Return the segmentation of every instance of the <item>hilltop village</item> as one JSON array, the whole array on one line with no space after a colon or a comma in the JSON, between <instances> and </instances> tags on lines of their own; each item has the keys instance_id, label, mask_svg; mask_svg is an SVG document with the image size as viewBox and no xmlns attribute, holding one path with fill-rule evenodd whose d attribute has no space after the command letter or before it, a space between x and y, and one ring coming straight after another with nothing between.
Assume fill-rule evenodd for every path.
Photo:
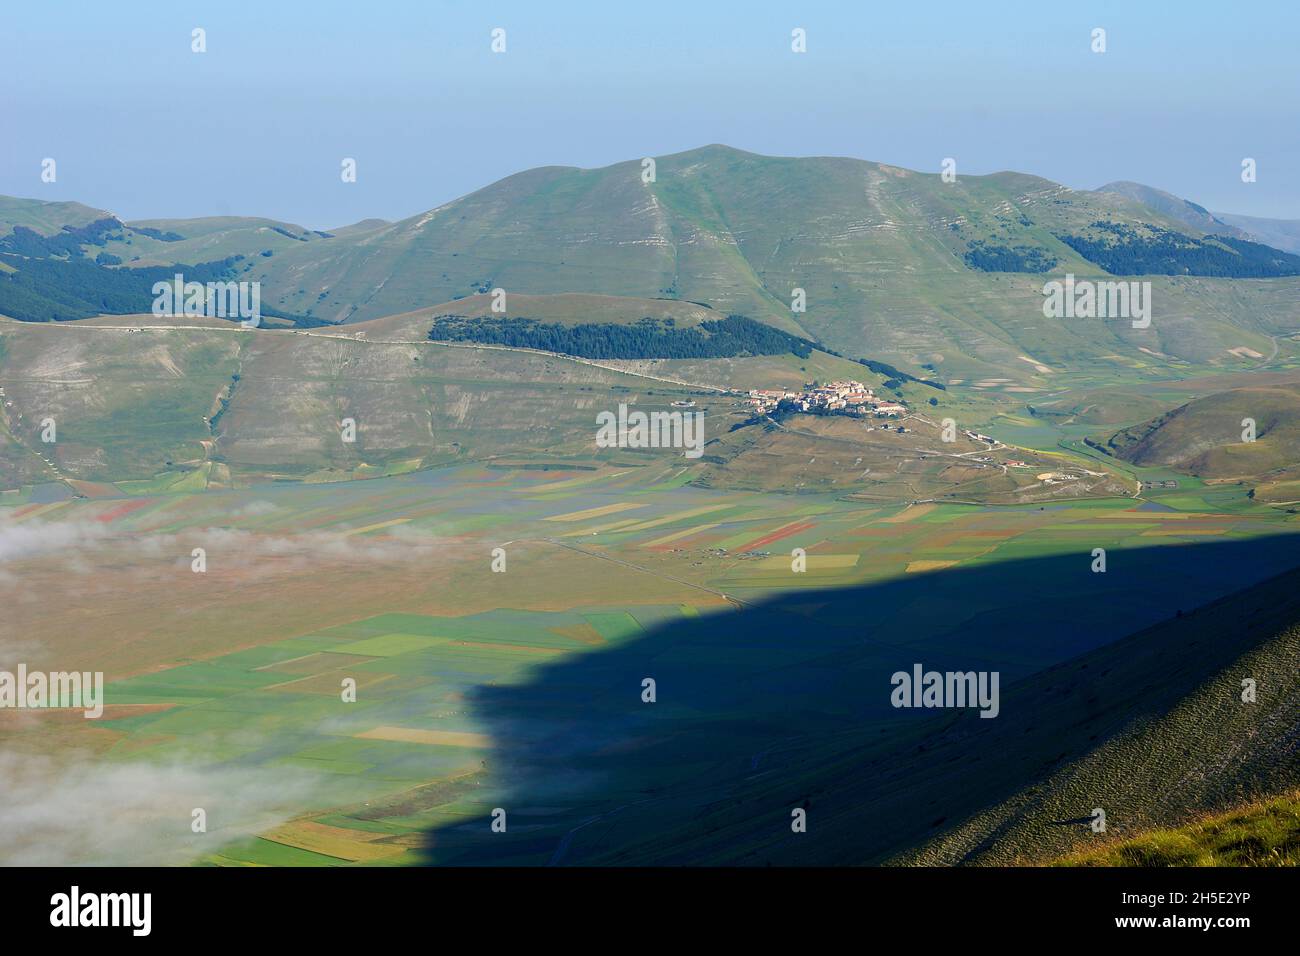
<instances>
[{"instance_id":1,"label":"hilltop village","mask_svg":"<svg viewBox=\"0 0 1300 956\"><path fill-rule=\"evenodd\" d=\"M807 383L802 390L782 389L754 389L749 391L745 404L759 414L773 413L783 404L794 410L818 414L840 413L865 417L871 415L893 417L907 413L907 407L898 401L877 398L871 388L858 381L834 381L826 384Z\"/></svg>"}]
</instances>

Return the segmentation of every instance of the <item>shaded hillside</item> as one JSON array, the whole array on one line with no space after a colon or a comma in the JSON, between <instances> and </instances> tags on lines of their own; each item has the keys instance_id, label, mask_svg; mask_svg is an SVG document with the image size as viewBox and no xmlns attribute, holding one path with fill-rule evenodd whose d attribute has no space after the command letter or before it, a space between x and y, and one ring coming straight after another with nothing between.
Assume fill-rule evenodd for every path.
<instances>
[{"instance_id":1,"label":"shaded hillside","mask_svg":"<svg viewBox=\"0 0 1300 956\"><path fill-rule=\"evenodd\" d=\"M1300 663L1300 574L1292 572L1045 673L1023 689L1025 714L1038 710L1037 720L998 728L1008 749L1018 730L1030 746L1058 746L1067 757L1013 795L899 859L911 863L1000 863L1043 860L1103 838L1088 826L1094 807L1105 809L1108 838L1123 837L1184 822L1203 813L1221 810L1295 786L1300 770L1300 687L1295 679ZM1242 701L1245 679L1255 681L1256 702ZM1055 726L1052 742L1042 732ZM1068 752L1084 744L1083 754Z\"/></svg>"},{"instance_id":2,"label":"shaded hillside","mask_svg":"<svg viewBox=\"0 0 1300 956\"><path fill-rule=\"evenodd\" d=\"M656 627L600 652L537 668L525 684L480 686L468 703L491 730L495 750L485 764L504 789L484 795L529 821L514 838L500 838L475 821L453 823L430 834L430 847L443 861L599 864L746 864L979 863L1055 857L1089 840L1092 808L1107 807L1111 835L1130 833L1295 785L1300 572L1293 571L1191 613L1186 601L1218 598L1265 568L1294 568L1300 555L1291 539L1275 538L1114 551L1107 575L1089 574L1086 551L890 579L855 588L786 595L732 612L726 623L712 617ZM999 670L1003 682L999 715L983 720L972 711L906 711L890 707L891 674L917 663L936 670ZM999 615L965 615L962 593L1008 594L1017 610ZM1128 606L1107 582L1142 580L1140 601ZM1245 675L1257 679L1258 703L1242 704L1240 681ZM644 677L656 680L657 702L646 706L637 697ZM791 809L807 810L807 833L791 832Z\"/></svg>"}]
</instances>

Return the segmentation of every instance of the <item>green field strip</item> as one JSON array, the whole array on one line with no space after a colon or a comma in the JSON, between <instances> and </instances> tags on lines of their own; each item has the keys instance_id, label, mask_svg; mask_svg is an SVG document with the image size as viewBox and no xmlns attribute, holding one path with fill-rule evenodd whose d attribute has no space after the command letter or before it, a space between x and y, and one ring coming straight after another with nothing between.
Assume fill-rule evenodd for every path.
<instances>
[{"instance_id":1,"label":"green field strip","mask_svg":"<svg viewBox=\"0 0 1300 956\"><path fill-rule=\"evenodd\" d=\"M149 704L199 702L213 699L216 694L201 688L177 685L160 684L136 688L131 682L134 678L125 681L110 683L105 688L105 703L110 706L118 704Z\"/></svg>"},{"instance_id":2,"label":"green field strip","mask_svg":"<svg viewBox=\"0 0 1300 956\"><path fill-rule=\"evenodd\" d=\"M219 658L215 660L183 665L155 673L126 679L109 686L127 686L133 689L200 687L210 696L218 696L266 686L277 682L279 678L275 675L227 665Z\"/></svg>"},{"instance_id":3,"label":"green field strip","mask_svg":"<svg viewBox=\"0 0 1300 956\"><path fill-rule=\"evenodd\" d=\"M348 861L258 837L228 846L211 858L220 861L265 866L312 867L345 865Z\"/></svg>"},{"instance_id":4,"label":"green field strip","mask_svg":"<svg viewBox=\"0 0 1300 956\"><path fill-rule=\"evenodd\" d=\"M429 636L435 636L444 633L455 633L455 629L464 618L451 618L395 613L390 613L355 622L350 627L364 629L365 636L376 636L386 633L396 633Z\"/></svg>"},{"instance_id":5,"label":"green field strip","mask_svg":"<svg viewBox=\"0 0 1300 956\"><path fill-rule=\"evenodd\" d=\"M330 774L345 775L358 775L366 773L374 768L372 764L293 755L276 761L278 764Z\"/></svg>"},{"instance_id":6,"label":"green field strip","mask_svg":"<svg viewBox=\"0 0 1300 956\"><path fill-rule=\"evenodd\" d=\"M432 646L449 641L451 637L401 633L389 633L327 649L329 653L348 654L373 657L392 657L426 649Z\"/></svg>"},{"instance_id":7,"label":"green field strip","mask_svg":"<svg viewBox=\"0 0 1300 956\"><path fill-rule=\"evenodd\" d=\"M364 833L378 833L400 835L416 832L421 832L423 828L404 825L392 822L387 818L380 820L365 820L342 813L332 813L313 819L321 824Z\"/></svg>"},{"instance_id":8,"label":"green field strip","mask_svg":"<svg viewBox=\"0 0 1300 956\"><path fill-rule=\"evenodd\" d=\"M288 641L276 643L234 652L215 659L224 665L250 670L274 666L304 656L304 648L302 644L291 645Z\"/></svg>"}]
</instances>

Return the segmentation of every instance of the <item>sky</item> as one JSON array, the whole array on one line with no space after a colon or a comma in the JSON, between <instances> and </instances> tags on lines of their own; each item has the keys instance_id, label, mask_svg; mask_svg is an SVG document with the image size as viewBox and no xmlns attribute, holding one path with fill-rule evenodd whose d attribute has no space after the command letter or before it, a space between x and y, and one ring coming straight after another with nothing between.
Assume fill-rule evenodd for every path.
<instances>
[{"instance_id":1,"label":"sky","mask_svg":"<svg viewBox=\"0 0 1300 956\"><path fill-rule=\"evenodd\" d=\"M1085 189L1123 178L1162 188L1219 212L1300 219L1300 4L1283 2L955 2L622 0L497 3L490 0L157 0L4 2L0 12L0 194L83 202L130 219L256 214L325 230L369 217L405 218L522 170L543 165L597 166L719 143L764 154L849 156L935 172L952 156L960 176L1015 169ZM793 29L806 30L807 53L791 52ZM1241 163L1256 160L1257 181L1242 183ZM356 160L356 182L341 181L343 159ZM195 27L206 31L206 53L191 51ZM56 159L56 182L40 179L45 158ZM1106 52L1092 52L1094 28L1106 30ZM505 29L505 53L491 52L495 28Z\"/></svg>"}]
</instances>

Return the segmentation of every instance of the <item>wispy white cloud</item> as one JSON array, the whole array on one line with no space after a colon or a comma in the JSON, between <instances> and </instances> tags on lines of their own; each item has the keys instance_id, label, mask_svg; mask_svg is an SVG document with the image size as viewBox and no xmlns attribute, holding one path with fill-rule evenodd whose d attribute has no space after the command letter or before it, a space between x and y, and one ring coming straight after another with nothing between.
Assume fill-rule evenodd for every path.
<instances>
[{"instance_id":1,"label":"wispy white cloud","mask_svg":"<svg viewBox=\"0 0 1300 956\"><path fill-rule=\"evenodd\" d=\"M277 768L237 768L184 764L125 763L84 756L57 758L0 751L0 866L63 865L171 865L187 863L235 839L263 832L301 811L319 780L305 771ZM198 807L206 812L207 833L192 832L193 811Z\"/></svg>"}]
</instances>

